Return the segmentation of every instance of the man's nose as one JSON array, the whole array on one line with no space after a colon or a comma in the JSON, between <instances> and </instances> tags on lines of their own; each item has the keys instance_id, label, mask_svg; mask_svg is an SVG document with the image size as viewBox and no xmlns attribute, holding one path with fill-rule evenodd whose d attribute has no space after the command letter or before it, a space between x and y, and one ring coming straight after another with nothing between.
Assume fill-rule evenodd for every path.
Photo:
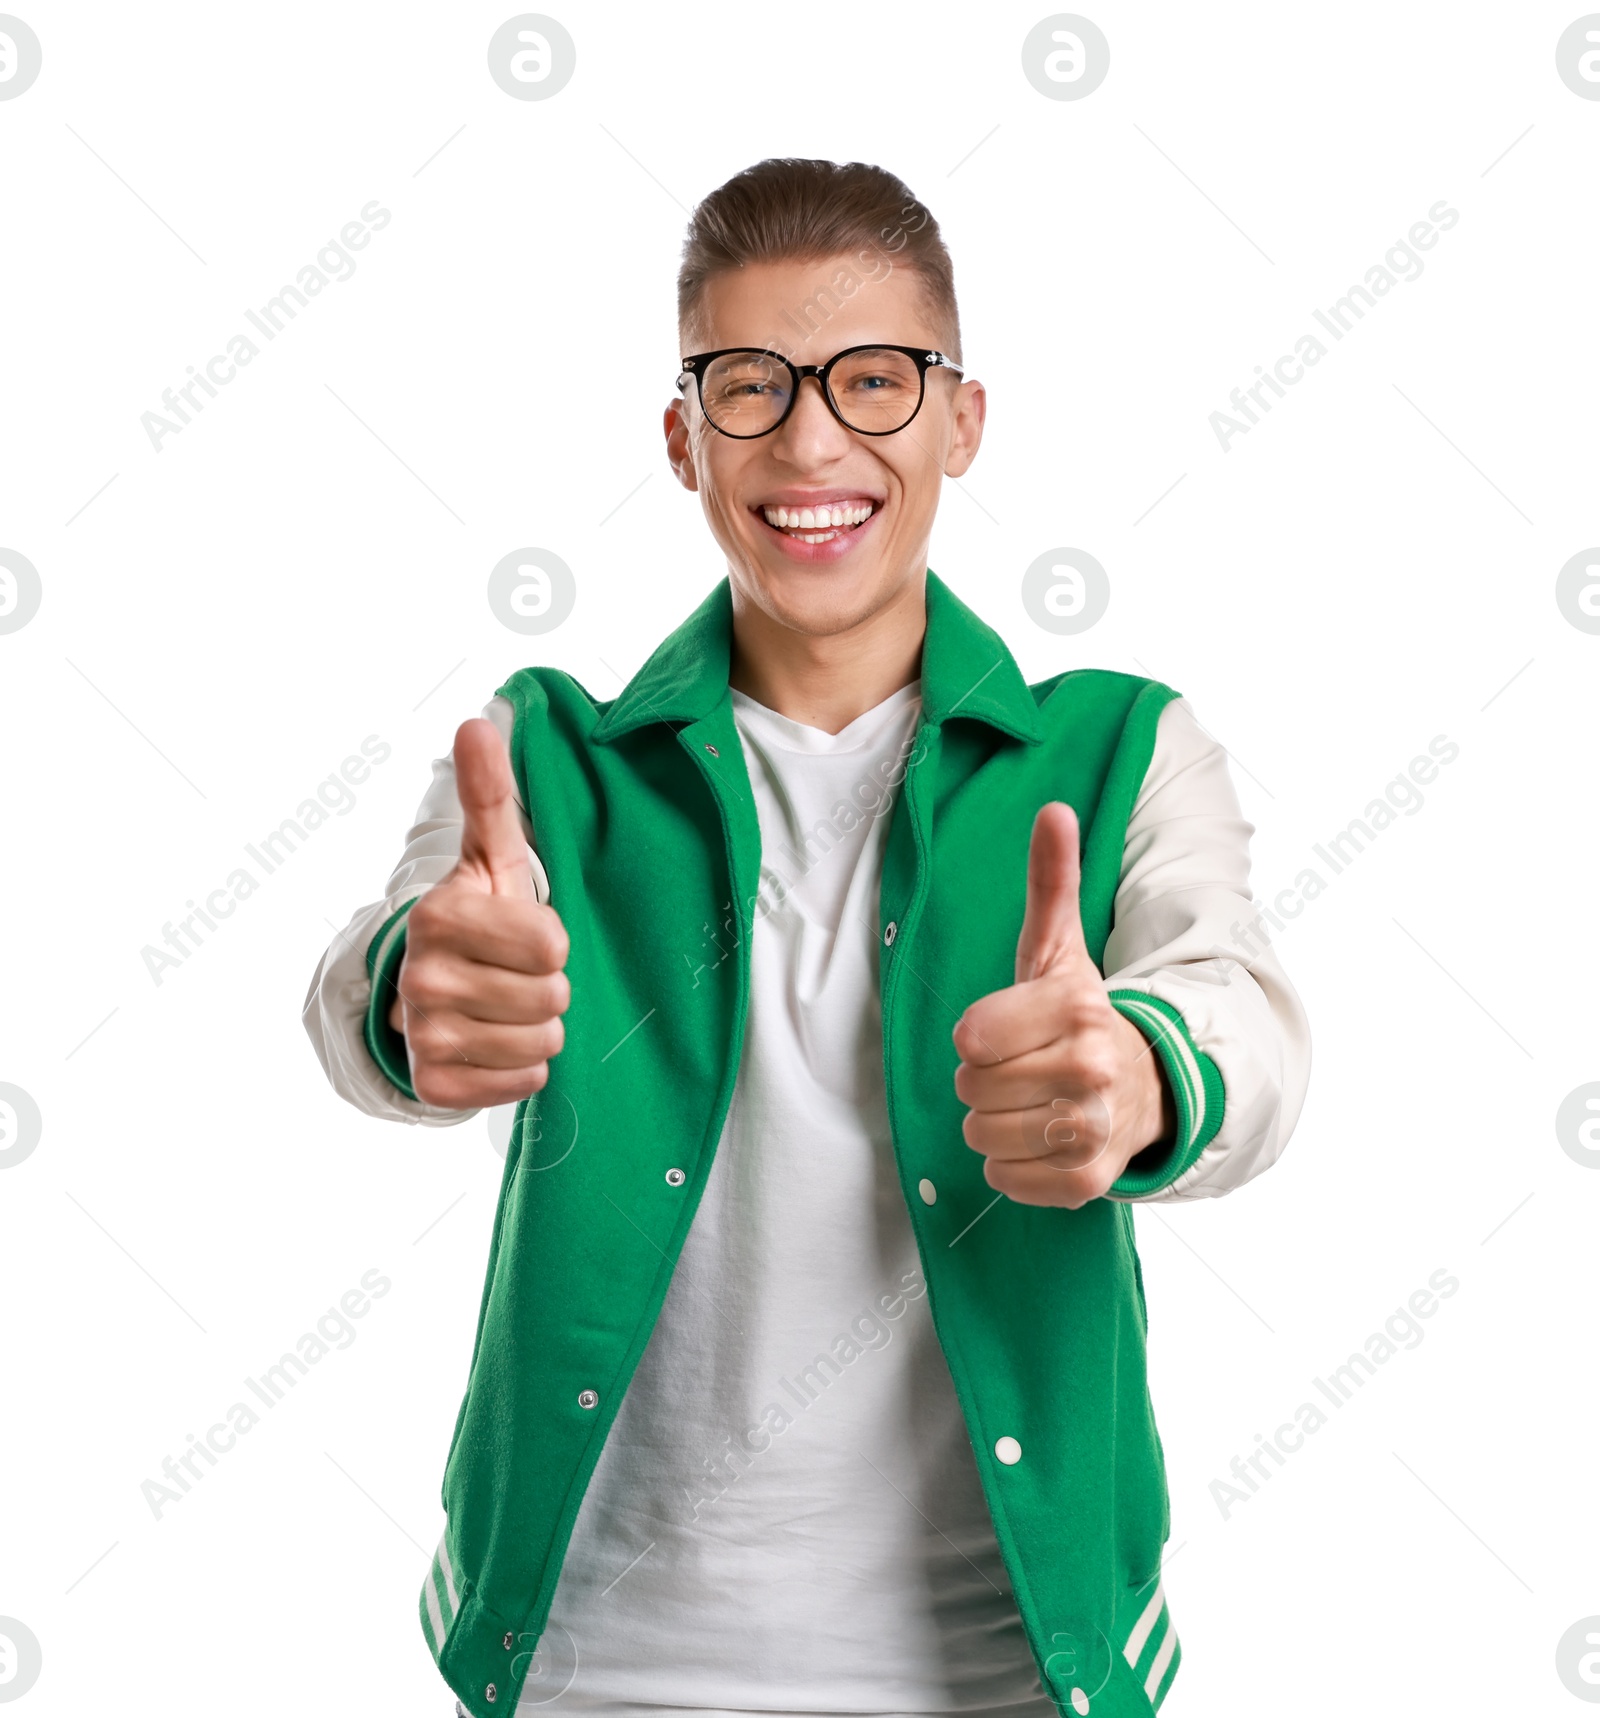
<instances>
[{"instance_id":1,"label":"man's nose","mask_svg":"<svg viewBox=\"0 0 1600 1718\"><path fill-rule=\"evenodd\" d=\"M778 433L790 442L806 442L823 439L848 438L848 432L831 411L819 375L801 377L799 389L789 415Z\"/></svg>"}]
</instances>

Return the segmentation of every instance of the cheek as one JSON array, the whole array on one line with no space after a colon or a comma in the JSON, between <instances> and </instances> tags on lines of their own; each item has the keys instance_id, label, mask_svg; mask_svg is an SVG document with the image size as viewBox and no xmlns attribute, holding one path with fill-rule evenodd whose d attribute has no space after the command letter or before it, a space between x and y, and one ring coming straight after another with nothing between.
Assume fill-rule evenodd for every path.
<instances>
[{"instance_id":1,"label":"cheek","mask_svg":"<svg viewBox=\"0 0 1600 1718\"><path fill-rule=\"evenodd\" d=\"M884 465L891 471L907 512L931 512L937 505L950 443L950 428L926 406L902 436L889 438L882 455ZM916 437L904 446L894 445L910 436Z\"/></svg>"},{"instance_id":2,"label":"cheek","mask_svg":"<svg viewBox=\"0 0 1600 1718\"><path fill-rule=\"evenodd\" d=\"M735 522L741 510L732 498L742 491L740 461L729 458L722 448L706 444L703 439L696 460L704 506L709 517ZM709 430L704 430L703 437L724 441Z\"/></svg>"},{"instance_id":3,"label":"cheek","mask_svg":"<svg viewBox=\"0 0 1600 1718\"><path fill-rule=\"evenodd\" d=\"M895 477L899 491L899 524L912 525L930 520L937 507L939 494L939 469L929 458L921 458L915 468L895 469Z\"/></svg>"},{"instance_id":4,"label":"cheek","mask_svg":"<svg viewBox=\"0 0 1600 1718\"><path fill-rule=\"evenodd\" d=\"M703 486L703 502L709 521L725 530L738 530L740 525L739 514L740 510L726 497L726 493L717 483L713 482Z\"/></svg>"}]
</instances>

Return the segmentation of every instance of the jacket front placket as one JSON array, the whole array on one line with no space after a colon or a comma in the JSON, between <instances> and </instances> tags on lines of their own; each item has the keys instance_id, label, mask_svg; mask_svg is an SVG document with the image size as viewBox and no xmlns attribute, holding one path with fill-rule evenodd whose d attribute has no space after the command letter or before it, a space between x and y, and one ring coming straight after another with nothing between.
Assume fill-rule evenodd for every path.
<instances>
[{"instance_id":1,"label":"jacket front placket","mask_svg":"<svg viewBox=\"0 0 1600 1718\"><path fill-rule=\"evenodd\" d=\"M975 999L948 995L942 974L927 967L918 936L937 852L933 813L944 754L942 724L936 721L920 726L891 819L880 888L878 920L884 1068L891 1134L900 1183L918 1245L933 1323L950 1371L992 1511L1000 1498L1008 1441L984 1426L983 1380L1016 1356L965 1353L961 1337L971 1333L958 1303L972 1288L951 1271L948 1238L939 1217L939 1183L948 1184L948 1156L907 1121L917 1108L913 1094L902 1094L901 1055L908 1038L904 1015L923 1016L929 995L941 996L946 1012ZM1096 1695L1092 1710L1117 1718L1137 1711L1117 1670L1106 1631L1088 1618L1040 1614L1024 1543L1047 1525L1025 1508L1017 1520L1003 1505L995 1523L998 1544L1045 1692L1065 1718L1084 1718L1091 1688ZM925 1197L935 1187L935 1204Z\"/></svg>"},{"instance_id":2,"label":"jacket front placket","mask_svg":"<svg viewBox=\"0 0 1600 1718\"><path fill-rule=\"evenodd\" d=\"M678 743L695 766L717 805L723 831L726 889L718 923L706 929L721 958L727 957L726 939L733 938L736 977L733 1016L713 1123L708 1132L706 1160L700 1167L702 1185L731 1100L741 1054L750 996L750 944L754 905L760 886L761 839L757 812L729 695L704 716L678 729Z\"/></svg>"}]
</instances>

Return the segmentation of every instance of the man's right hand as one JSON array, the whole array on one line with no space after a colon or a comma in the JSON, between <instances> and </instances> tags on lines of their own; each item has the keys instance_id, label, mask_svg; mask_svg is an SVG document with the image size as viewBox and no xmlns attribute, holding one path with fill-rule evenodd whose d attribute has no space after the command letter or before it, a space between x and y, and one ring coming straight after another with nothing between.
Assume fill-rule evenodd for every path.
<instances>
[{"instance_id":1,"label":"man's right hand","mask_svg":"<svg viewBox=\"0 0 1600 1718\"><path fill-rule=\"evenodd\" d=\"M519 1100L543 1088L548 1078L548 1059L561 1049L565 1036L561 1015L570 1002L570 984L563 970L570 944L557 912L536 900L505 742L491 721L478 717L460 725L453 748L457 789L464 816L460 858L450 875L422 895L408 914L406 946L390 1021L406 1038L413 1087L422 1103L454 1109L485 1108Z\"/></svg>"}]
</instances>

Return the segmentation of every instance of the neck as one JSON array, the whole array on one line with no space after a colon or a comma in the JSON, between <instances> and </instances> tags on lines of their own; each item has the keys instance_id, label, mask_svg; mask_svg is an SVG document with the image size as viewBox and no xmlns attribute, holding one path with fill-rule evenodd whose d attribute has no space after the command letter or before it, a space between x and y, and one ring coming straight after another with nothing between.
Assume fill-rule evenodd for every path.
<instances>
[{"instance_id":1,"label":"neck","mask_svg":"<svg viewBox=\"0 0 1600 1718\"><path fill-rule=\"evenodd\" d=\"M732 687L787 718L834 734L918 677L926 623L925 578L912 580L887 604L850 628L825 635L804 634L779 622L733 589L732 646L729 681Z\"/></svg>"}]
</instances>

